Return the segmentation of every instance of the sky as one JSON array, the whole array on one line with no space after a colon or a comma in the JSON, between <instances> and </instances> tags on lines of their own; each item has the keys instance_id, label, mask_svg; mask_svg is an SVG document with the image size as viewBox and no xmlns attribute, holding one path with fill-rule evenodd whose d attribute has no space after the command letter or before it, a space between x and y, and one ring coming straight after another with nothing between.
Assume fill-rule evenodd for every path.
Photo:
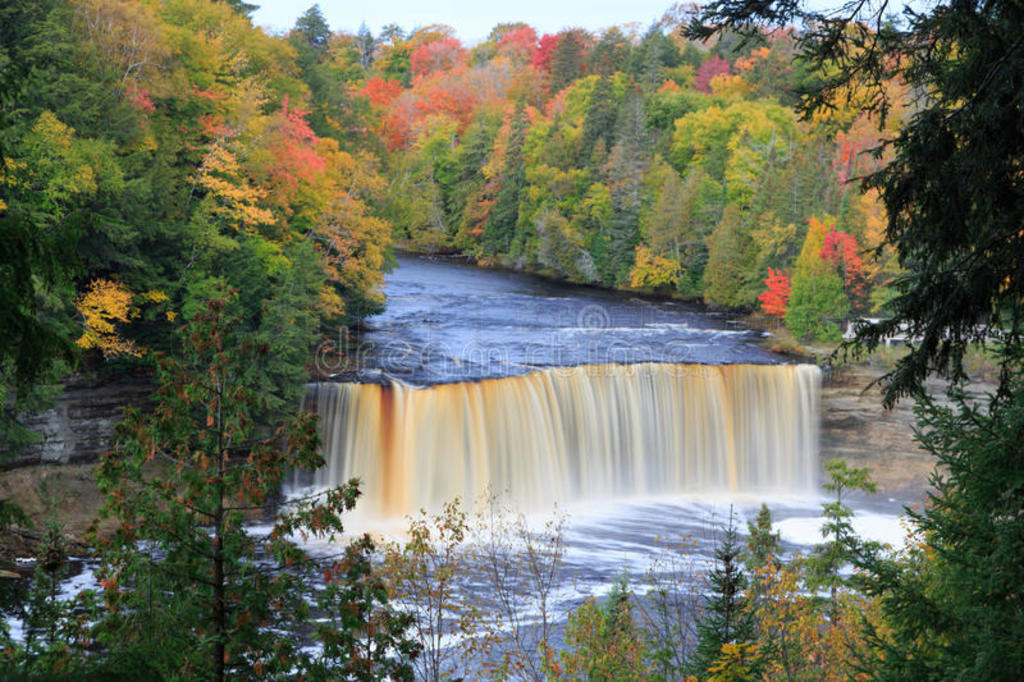
<instances>
[{"instance_id":1,"label":"sky","mask_svg":"<svg viewBox=\"0 0 1024 682\"><path fill-rule=\"evenodd\" d=\"M365 0L361 3L345 0L247 0L261 7L252 15L254 23L272 33L285 32L294 25L296 18L317 2L333 31L355 32L364 20L375 36L385 24L396 23L406 30L433 23L447 24L455 29L457 35L464 43L472 44L483 40L495 25L502 22L523 21L536 28L539 34L556 32L565 27L582 27L592 31L612 26L637 22L641 31L662 16L673 0L514 0L510 2L489 2L485 0L448 0L441 2L426 2L414 0Z\"/></svg>"}]
</instances>

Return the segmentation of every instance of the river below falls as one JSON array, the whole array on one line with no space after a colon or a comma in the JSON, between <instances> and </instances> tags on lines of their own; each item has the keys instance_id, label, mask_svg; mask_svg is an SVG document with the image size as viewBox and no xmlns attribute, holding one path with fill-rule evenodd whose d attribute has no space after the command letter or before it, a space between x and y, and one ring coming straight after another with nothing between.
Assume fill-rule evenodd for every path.
<instances>
[{"instance_id":1,"label":"river below falls","mask_svg":"<svg viewBox=\"0 0 1024 682\"><path fill-rule=\"evenodd\" d=\"M757 345L763 333L747 329L735 316L708 312L694 305L562 284L523 274L490 270L434 259L400 255L397 267L386 279L387 310L368 320L351 362L331 367L329 355L322 356L321 373L341 381L379 383L393 381L419 386L517 376L554 367L614 363L778 364L787 362ZM559 504L557 511L566 518L564 565L556 592L556 612L561 618L589 596L602 596L624 573L641 593L645 577L664 569L665 554L685 539L691 545L685 554L695 573L706 569L731 509L742 537L763 502L771 508L787 554L809 551L820 539L821 490L814 486L801 494L745 493L686 494L639 497L624 496ZM865 538L899 545L905 533L899 518L904 505L912 503L918 491L905 490L898 494L850 496L855 510L854 528ZM370 520L355 518L349 526L354 530L370 530L387 537L401 538L403 519ZM534 528L541 529L555 510L531 509L525 516Z\"/></svg>"}]
</instances>

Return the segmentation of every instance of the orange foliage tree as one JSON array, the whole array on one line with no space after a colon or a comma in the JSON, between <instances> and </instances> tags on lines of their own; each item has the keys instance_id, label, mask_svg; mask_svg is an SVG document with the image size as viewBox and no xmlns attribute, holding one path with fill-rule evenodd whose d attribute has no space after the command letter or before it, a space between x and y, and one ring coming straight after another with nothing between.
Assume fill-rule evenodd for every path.
<instances>
[{"instance_id":1,"label":"orange foliage tree","mask_svg":"<svg viewBox=\"0 0 1024 682\"><path fill-rule=\"evenodd\" d=\"M762 310L765 314L784 319L787 305L792 286L791 279L788 274L781 270L775 270L769 266L768 276L764 281L768 288L757 298L761 303Z\"/></svg>"},{"instance_id":2,"label":"orange foliage tree","mask_svg":"<svg viewBox=\"0 0 1024 682\"><path fill-rule=\"evenodd\" d=\"M410 65L414 77L422 77L435 72L451 70L466 63L468 59L468 53L459 40L453 37L446 37L437 40L419 45L410 55Z\"/></svg>"}]
</instances>

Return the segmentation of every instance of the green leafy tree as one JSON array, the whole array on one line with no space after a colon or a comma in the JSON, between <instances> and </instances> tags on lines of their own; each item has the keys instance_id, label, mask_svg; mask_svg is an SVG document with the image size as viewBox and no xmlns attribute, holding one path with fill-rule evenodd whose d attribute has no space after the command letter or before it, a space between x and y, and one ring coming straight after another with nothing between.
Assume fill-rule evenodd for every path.
<instances>
[{"instance_id":1,"label":"green leafy tree","mask_svg":"<svg viewBox=\"0 0 1024 682\"><path fill-rule=\"evenodd\" d=\"M114 521L114 531L94 538L103 564L99 572L107 611L95 628L96 636L113 658L140 656L162 678L199 678L221 680L243 676L290 675L299 670L325 674L323 664L303 650L302 625L312 618L307 584L321 569L296 542L296 537L331 539L343 531L339 514L352 508L359 494L357 481L284 506L266 536L246 528L246 517L262 512L291 469L321 467L315 416L302 415L269 432L254 419L264 398L254 387L268 349L241 326L235 298L212 301L183 328L181 359L163 358L158 371L159 384L152 412L131 411L119 427L117 448L103 457L96 477L107 500L100 517ZM396 671L407 670L412 649L401 641L407 621L379 613L388 606L381 590L366 582L370 565L361 560L373 545L365 540L349 545L344 563L329 570L318 605L341 616L334 626L317 627L315 633L325 644L325 659L359 657ZM346 589L363 584L360 599L338 602L348 592L332 587L339 579ZM350 679L376 679L355 663Z\"/></svg>"},{"instance_id":2,"label":"green leafy tree","mask_svg":"<svg viewBox=\"0 0 1024 682\"><path fill-rule=\"evenodd\" d=\"M785 317L786 326L799 338L839 341L841 332L839 323L849 311L850 303L839 274L821 255L828 229L827 222L811 218L800 256L797 260L792 280L792 286Z\"/></svg>"}]
</instances>

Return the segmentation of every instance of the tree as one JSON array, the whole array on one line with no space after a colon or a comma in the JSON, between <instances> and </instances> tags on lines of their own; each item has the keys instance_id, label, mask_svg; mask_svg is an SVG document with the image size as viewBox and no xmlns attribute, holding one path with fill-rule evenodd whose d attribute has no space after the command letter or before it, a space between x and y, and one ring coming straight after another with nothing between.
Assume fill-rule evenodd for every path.
<instances>
[{"instance_id":1,"label":"tree","mask_svg":"<svg viewBox=\"0 0 1024 682\"><path fill-rule=\"evenodd\" d=\"M876 484L871 481L869 468L850 468L841 458L827 461L825 467L830 479L822 486L828 491L835 494L835 499L823 505L822 516L824 520L821 530L822 537L828 541L817 547L807 559L807 582L812 589L828 587L831 599L830 607L834 616L837 608L837 593L840 586L847 584L847 580L840 575L841 568L863 550L850 522L854 511L845 503L844 495L856 490L872 493L877 490Z\"/></svg>"},{"instance_id":2,"label":"tree","mask_svg":"<svg viewBox=\"0 0 1024 682\"><path fill-rule=\"evenodd\" d=\"M749 572L757 569L779 561L780 557L780 537L778 532L772 532L772 513L765 503L761 507L754 520L747 522L748 536L746 543L747 551L744 562Z\"/></svg>"},{"instance_id":3,"label":"tree","mask_svg":"<svg viewBox=\"0 0 1024 682\"><path fill-rule=\"evenodd\" d=\"M856 240L851 234L831 228L826 236L822 247L821 258L830 264L837 272L841 276L845 290L852 306L856 308L863 304L865 297L865 286L862 260L859 254L860 250Z\"/></svg>"},{"instance_id":4,"label":"tree","mask_svg":"<svg viewBox=\"0 0 1024 682\"><path fill-rule=\"evenodd\" d=\"M698 90L706 93L710 91L710 83L716 77L722 75L727 75L731 72L729 62L714 54L699 66L694 79L694 87Z\"/></svg>"},{"instance_id":5,"label":"tree","mask_svg":"<svg viewBox=\"0 0 1024 682\"><path fill-rule=\"evenodd\" d=\"M328 42L331 36L331 30L318 4L314 4L304 13L296 19L296 23L292 30L292 35L300 41L318 53L323 53L327 48Z\"/></svg>"},{"instance_id":6,"label":"tree","mask_svg":"<svg viewBox=\"0 0 1024 682\"><path fill-rule=\"evenodd\" d=\"M610 27L603 32L587 57L588 70L603 77L610 76L621 69L629 57L631 48L629 40L618 27Z\"/></svg>"},{"instance_id":7,"label":"tree","mask_svg":"<svg viewBox=\"0 0 1024 682\"><path fill-rule=\"evenodd\" d=\"M749 303L744 291L749 263L745 257L749 249L749 237L745 233L742 214L736 204L730 204L725 207L719 226L707 237L708 251L708 260L704 275L704 300L709 303L728 306L741 306Z\"/></svg>"},{"instance_id":8,"label":"tree","mask_svg":"<svg viewBox=\"0 0 1024 682\"><path fill-rule=\"evenodd\" d=\"M649 248L642 246L636 249L636 261L629 274L629 286L636 288L658 289L668 287L674 288L678 281L681 269L677 261L654 254Z\"/></svg>"},{"instance_id":9,"label":"tree","mask_svg":"<svg viewBox=\"0 0 1024 682\"><path fill-rule=\"evenodd\" d=\"M643 181L651 160L649 145L650 134L646 127L646 120L642 95L637 89L626 95L619 115L616 142L604 167L612 200L612 214L602 230L599 250L595 250L595 259L605 283L609 285L620 285L628 280L628 274L635 258L635 250L640 238L639 225L641 211L643 207Z\"/></svg>"},{"instance_id":10,"label":"tree","mask_svg":"<svg viewBox=\"0 0 1024 682\"><path fill-rule=\"evenodd\" d=\"M118 429L117 447L102 458L96 478L107 500L99 518L114 521L113 533L94 536L102 564L98 573L107 609L94 631L112 657L143 657L154 675L222 680L237 676L290 675L303 670L313 677L326 675L324 660L356 658L376 664L370 668L355 666L349 679L373 679L372 669L406 672L415 649L402 638L409 620L390 614L382 587L373 587L365 555L374 547L367 537L348 546L344 560L326 569L325 586L313 603L340 617L333 625L318 626L314 635L326 645L320 661L304 651L300 626L311 617L308 583L321 569L295 541L295 537L330 539L343 532L339 513L352 509L359 494L357 481L287 505L277 515L269 534L254 533L245 523L247 516L261 512L291 469L321 467L315 416L304 414L270 432L256 421L263 393L253 389L268 349L242 327L236 298L211 301L182 328L182 359L162 358L158 371L159 383L152 412L131 411Z\"/></svg>"},{"instance_id":11,"label":"tree","mask_svg":"<svg viewBox=\"0 0 1024 682\"><path fill-rule=\"evenodd\" d=\"M471 530L465 513L457 499L445 504L441 513L430 516L424 511L410 520L408 530L409 539L404 547L394 543L388 546L383 567L392 596L415 609L416 616L410 629L422 652L414 664L418 678L430 682L447 679L458 671L463 645L451 645L450 638L454 637L471 644L478 634L482 614L470 606L472 590L462 581L467 571L465 545Z\"/></svg>"},{"instance_id":12,"label":"tree","mask_svg":"<svg viewBox=\"0 0 1024 682\"><path fill-rule=\"evenodd\" d=\"M892 161L866 178L866 186L879 190L888 215L887 240L894 248L905 272L896 285L899 293L889 304L890 319L860 329L854 348L870 349L904 328L918 341L886 378L886 404L913 393L932 370L947 372L953 380L964 378L963 357L969 345L997 334L1016 346L1021 341L1024 276L1016 265L1024 243L1019 227L1024 221L1024 189L1018 179L1017 161L1024 152L1023 103L1015 97L1024 79L1024 60L1017 30L1024 15L1018 4L1004 0L983 4L940 1L923 12L907 7L901 17L889 17L889 4L852 4L837 12L813 8L797 0L766 3L724 0L710 4L690 27L690 36L704 38L726 29L760 42L768 29L799 23L805 26L795 45L805 60L819 70L820 78L803 103L805 115L856 100L882 124L909 92L929 92L928 104L918 108L891 141ZM908 89L891 88L893 80L903 81Z\"/></svg>"},{"instance_id":13,"label":"tree","mask_svg":"<svg viewBox=\"0 0 1024 682\"><path fill-rule=\"evenodd\" d=\"M39 383L54 379L58 367L72 361L75 355L59 305L47 305L46 300L59 299L60 292L69 286L78 262L76 246L82 231L75 215L99 190L101 180L97 172L97 160L105 150L82 140L50 111L43 111L15 144L8 144L5 150L9 155L0 166L0 309L0 326L8 340L0 351L0 370L5 398L9 396L23 408L33 403L30 395ZM5 399L0 409L4 413L5 429L18 434L17 414L9 412L10 402ZM23 435L14 440L25 441Z\"/></svg>"},{"instance_id":14,"label":"tree","mask_svg":"<svg viewBox=\"0 0 1024 682\"><path fill-rule=\"evenodd\" d=\"M768 288L757 298L761 303L763 312L768 315L772 315L781 319L785 319L787 305L791 291L791 280L787 273L768 268L768 277L763 281Z\"/></svg>"},{"instance_id":15,"label":"tree","mask_svg":"<svg viewBox=\"0 0 1024 682\"><path fill-rule=\"evenodd\" d=\"M632 595L628 588L628 579L624 576L615 582L605 604L598 604L592 597L569 615L567 638L568 649L561 652L558 663L554 663L549 678L556 680L574 680L585 679L597 682L624 682L649 679L650 672L645 663L646 653L641 632L633 616Z\"/></svg>"},{"instance_id":16,"label":"tree","mask_svg":"<svg viewBox=\"0 0 1024 682\"><path fill-rule=\"evenodd\" d=\"M581 138L583 156L589 159L595 145L599 140L603 140L607 150L614 143L615 124L618 117L618 104L615 97L612 79L608 76L601 76L595 84L589 99L583 122Z\"/></svg>"},{"instance_id":17,"label":"tree","mask_svg":"<svg viewBox=\"0 0 1024 682\"><path fill-rule=\"evenodd\" d=\"M739 563L742 554L731 508L729 523L715 549L715 563L708 575L710 593L704 612L699 616L697 625L698 643L692 664L693 673L703 675L716 663L725 645L749 642L754 638L753 621L746 603L745 591L747 580Z\"/></svg>"},{"instance_id":18,"label":"tree","mask_svg":"<svg viewBox=\"0 0 1024 682\"><path fill-rule=\"evenodd\" d=\"M242 0L222 0L236 11L244 16L248 17L260 7L254 4L249 3Z\"/></svg>"},{"instance_id":19,"label":"tree","mask_svg":"<svg viewBox=\"0 0 1024 682\"><path fill-rule=\"evenodd\" d=\"M356 37L356 46L359 52L359 64L364 69L369 69L373 64L378 43L364 21L360 25Z\"/></svg>"},{"instance_id":20,"label":"tree","mask_svg":"<svg viewBox=\"0 0 1024 682\"><path fill-rule=\"evenodd\" d=\"M483 233L485 250L494 254L507 254L511 248L519 219L520 196L525 183L525 163L523 154L526 132L529 126L529 118L524 106L519 105L512 114L504 158L501 183L490 215Z\"/></svg>"},{"instance_id":21,"label":"tree","mask_svg":"<svg viewBox=\"0 0 1024 682\"><path fill-rule=\"evenodd\" d=\"M1024 82L1024 57L1019 30L1024 11L1018 2L937 2L922 10L906 7L901 18L888 17L888 3L850 5L838 12L813 11L795 0L767 3L725 0L711 4L691 33L706 36L725 27L742 30L751 38L763 26L801 21L807 28L797 43L804 57L821 68L822 80L806 101L808 111L856 97L882 121L898 103L886 84L899 77L913 93L928 92L891 143L892 160L867 178L866 185L879 191L887 213L886 239L904 270L886 307L891 317L879 323L861 326L851 350L869 350L903 329L916 341L885 379L885 404L911 394L921 400L922 440L947 469L937 469L933 509L911 515L933 557L901 565L876 558L865 561L872 593L882 598L888 636L875 631L878 652L864 662L875 679L974 678L1014 679L1022 676L1019 584L1024 562L1020 551L1003 549L1022 538L1019 428L1024 273L1019 266L1024 247L1024 185L1020 182L1019 161L1024 154L1024 102L1017 96ZM966 402L964 356L972 344L994 341L1002 373L995 394L975 405ZM940 408L923 391L924 380L935 371L947 375L955 408Z\"/></svg>"},{"instance_id":22,"label":"tree","mask_svg":"<svg viewBox=\"0 0 1024 682\"><path fill-rule=\"evenodd\" d=\"M583 29L575 28L560 32L551 57L550 68L550 89L552 93L557 93L569 85L583 74L585 66L585 51L591 37ZM541 48L543 51L544 45L542 40Z\"/></svg>"},{"instance_id":23,"label":"tree","mask_svg":"<svg viewBox=\"0 0 1024 682\"><path fill-rule=\"evenodd\" d=\"M1024 423L1024 385L1020 355L1007 359L1013 372L1002 392L986 404L957 389L948 401L921 395L915 409L918 419L917 437L923 448L935 457L937 465L931 479L932 491L923 510L908 510L914 533L898 557L867 554L857 563L866 571L864 589L882 602L883 625L869 629L870 638L881 658L874 660L874 652L866 660L877 680L938 678L1013 680L1024 676L1024 653L1018 643L1024 640L1024 621L1018 616L1024 608L1024 596L1020 589L1024 568L1019 549L1024 539L1024 524L1020 517L1024 494L1020 436Z\"/></svg>"},{"instance_id":24,"label":"tree","mask_svg":"<svg viewBox=\"0 0 1024 682\"><path fill-rule=\"evenodd\" d=\"M822 258L828 227L826 222L812 217L808 222L809 226L800 255L797 260L792 282L792 287L785 318L787 327L798 337L808 339L815 338L838 341L840 336L839 321L849 312L849 302L844 289L842 279L830 263Z\"/></svg>"}]
</instances>

